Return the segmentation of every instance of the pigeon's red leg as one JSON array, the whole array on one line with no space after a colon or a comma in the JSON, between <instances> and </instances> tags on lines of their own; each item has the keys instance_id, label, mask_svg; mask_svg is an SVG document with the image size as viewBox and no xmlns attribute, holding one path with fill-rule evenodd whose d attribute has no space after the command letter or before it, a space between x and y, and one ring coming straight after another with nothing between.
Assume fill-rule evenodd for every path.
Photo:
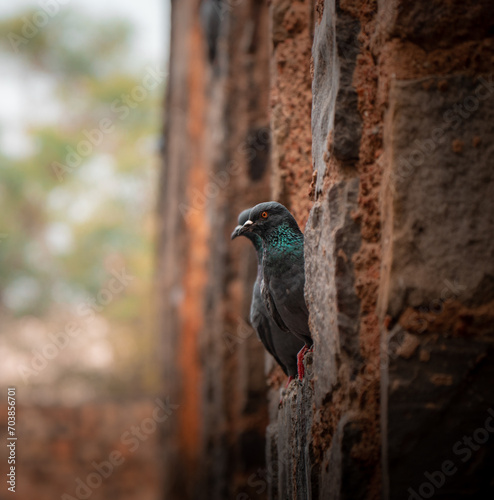
<instances>
[{"instance_id":1,"label":"pigeon's red leg","mask_svg":"<svg viewBox=\"0 0 494 500\"><path fill-rule=\"evenodd\" d=\"M297 363L298 377L300 380L304 378L305 371L303 361L308 348L305 344L304 346L299 352L297 355Z\"/></svg>"},{"instance_id":2,"label":"pigeon's red leg","mask_svg":"<svg viewBox=\"0 0 494 500\"><path fill-rule=\"evenodd\" d=\"M289 376L286 383L285 388L286 389L294 378L293 376Z\"/></svg>"}]
</instances>

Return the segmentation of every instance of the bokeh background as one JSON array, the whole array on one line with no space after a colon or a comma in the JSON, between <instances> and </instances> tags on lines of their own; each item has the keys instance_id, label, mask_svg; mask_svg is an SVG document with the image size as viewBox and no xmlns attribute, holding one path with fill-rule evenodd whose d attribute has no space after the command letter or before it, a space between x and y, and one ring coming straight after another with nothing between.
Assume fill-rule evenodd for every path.
<instances>
[{"instance_id":1,"label":"bokeh background","mask_svg":"<svg viewBox=\"0 0 494 500\"><path fill-rule=\"evenodd\" d=\"M453 500L494 498L494 453L492 391L494 372L494 187L492 167L494 136L494 11L489 2L407 0L145 0L141 2L40 0L0 7L1 54L0 105L0 475L4 479L9 451L7 392L16 392L17 497L23 499L210 500L316 499L389 500L420 497ZM307 376L284 389L286 377L263 349L248 321L257 261L247 239L229 240L239 212L269 198L282 202L304 230L307 308L315 348L306 358Z\"/></svg>"},{"instance_id":2,"label":"bokeh background","mask_svg":"<svg viewBox=\"0 0 494 500\"><path fill-rule=\"evenodd\" d=\"M134 449L133 442L122 443L122 434L151 415L161 383L156 345L157 337L153 317L153 278L156 199L170 26L168 1L150 0L141 1L3 2L0 6L0 299L0 349L1 425L6 423L6 387L16 387L18 443L17 498L53 499L65 493L75 495L76 481L94 470L90 464L120 449L125 460L104 484L96 489L92 498L157 498L159 487L158 433L149 423L146 444ZM0 469L4 478L6 459L3 445ZM136 475L145 480L136 494ZM1 498L7 492L2 485Z\"/></svg>"}]
</instances>

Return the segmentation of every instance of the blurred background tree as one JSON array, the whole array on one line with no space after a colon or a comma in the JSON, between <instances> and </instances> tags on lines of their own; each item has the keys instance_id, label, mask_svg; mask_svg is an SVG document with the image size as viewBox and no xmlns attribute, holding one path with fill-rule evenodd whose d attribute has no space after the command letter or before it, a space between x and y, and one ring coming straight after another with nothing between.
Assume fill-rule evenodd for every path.
<instances>
[{"instance_id":1,"label":"blurred background tree","mask_svg":"<svg viewBox=\"0 0 494 500\"><path fill-rule=\"evenodd\" d=\"M66 9L49 19L47 25L30 37L23 37L25 26L34 20L39 8L0 21L0 35L4 73L16 74L24 102L13 103L24 107L27 117L19 127L4 118L0 121L0 348L6 362L0 370L0 383L26 385L21 394L40 402L77 402L100 396L118 396L155 392L158 384L152 320L153 215L165 74L144 56L130 57L134 32L132 24L124 19L97 19L77 10ZM52 358L47 344L53 343L53 334L62 337L75 321L80 331ZM121 291L112 292L109 287L114 274L131 276Z\"/></svg>"}]
</instances>

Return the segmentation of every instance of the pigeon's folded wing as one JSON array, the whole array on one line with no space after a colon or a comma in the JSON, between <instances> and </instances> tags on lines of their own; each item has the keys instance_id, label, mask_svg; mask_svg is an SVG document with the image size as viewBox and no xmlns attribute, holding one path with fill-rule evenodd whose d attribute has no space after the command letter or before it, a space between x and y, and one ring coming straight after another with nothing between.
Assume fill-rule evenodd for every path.
<instances>
[{"instance_id":1,"label":"pigeon's folded wing","mask_svg":"<svg viewBox=\"0 0 494 500\"><path fill-rule=\"evenodd\" d=\"M268 352L274 357L278 364L282 367L283 371L287 374L286 368L284 364L277 355L274 345L272 334L272 329L273 325L269 317L269 314L265 307L260 294L260 288L257 281L254 286L250 314L250 321L252 326L255 330L260 340Z\"/></svg>"}]
</instances>

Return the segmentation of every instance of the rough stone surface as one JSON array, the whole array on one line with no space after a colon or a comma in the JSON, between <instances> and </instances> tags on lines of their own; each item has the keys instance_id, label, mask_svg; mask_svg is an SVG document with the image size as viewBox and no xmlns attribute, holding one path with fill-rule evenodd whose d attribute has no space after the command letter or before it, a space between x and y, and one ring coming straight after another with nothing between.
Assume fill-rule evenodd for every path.
<instances>
[{"instance_id":1,"label":"rough stone surface","mask_svg":"<svg viewBox=\"0 0 494 500\"><path fill-rule=\"evenodd\" d=\"M441 469L445 461L452 461L456 470L435 493L435 497L447 499L474 498L487 498L492 489L492 468L494 464L494 446L491 441L481 447L473 441L474 447L479 449L467 453L468 447L462 441L464 437L478 436L480 440L485 440L484 431L476 430L485 427L486 420L494 413L492 406L493 348L492 339L446 338L428 336L421 341L422 348L428 352L427 361L420 360L418 350L408 359L390 352L388 379L383 382L388 384L387 417L390 498L402 498L407 496L409 488L417 491L427 479L426 473L432 473Z\"/></svg>"},{"instance_id":2,"label":"rough stone surface","mask_svg":"<svg viewBox=\"0 0 494 500\"><path fill-rule=\"evenodd\" d=\"M494 140L493 11L487 2L377 0L288 0L223 2L215 56L212 62L197 18L199 1L174 2L172 52L167 103L167 147L161 187L159 267L158 280L167 393L181 403L177 420L167 431L165 479L168 499L193 498L363 500L400 500L411 495L449 499L492 497L493 439L483 442L464 462L468 452L454 447L466 437L484 439L492 402L494 298L494 188L490 165ZM307 376L284 389L284 375L265 354L247 321L256 263L250 243L227 240L240 210L271 198L286 204L305 232L306 291L315 350L306 356ZM458 469L430 494L427 474L441 469L449 459Z\"/></svg>"},{"instance_id":3,"label":"rough stone surface","mask_svg":"<svg viewBox=\"0 0 494 500\"><path fill-rule=\"evenodd\" d=\"M401 498L414 493L448 499L491 497L494 489L488 470L492 465L494 448L491 441L480 446L474 442L471 457L461 451L466 445L461 443L485 424L491 404L491 379L494 304L492 299L493 251L492 245L494 197L490 163L494 112L492 77L492 11L483 2L438 4L424 1L414 3L392 2L390 7L381 11L379 29L388 37L384 47L383 71L392 77L383 89L389 103L384 122L384 139L382 201L383 212L382 271L378 307L382 328L382 413L385 498ZM446 462L454 472L435 484L430 483L430 475L441 469ZM438 23L427 22L433 15Z\"/></svg>"},{"instance_id":4,"label":"rough stone surface","mask_svg":"<svg viewBox=\"0 0 494 500\"><path fill-rule=\"evenodd\" d=\"M488 443L483 448L481 461L469 467L462 459L467 456L455 452L454 444L484 424L491 403L491 390L494 330L494 305L492 290L494 244L491 236L494 231L494 185L491 174L491 144L494 137L494 95L487 86L489 74L474 79L463 76L446 76L394 82L391 87L387 134L390 166L386 174L385 199L394 216L385 222L385 272L382 290L382 315L389 315L391 332L384 340L384 356L388 358L388 371L382 385L387 388L386 404L388 471L391 499L406 495L409 487L417 491L427 479L424 473L439 470L445 460L452 460L457 471L436 493L436 498L484 498L494 487L484 478L494 459L494 445ZM401 344L395 353L393 342ZM414 345L412 349L403 348L406 343ZM420 357L418 349L427 354Z\"/></svg>"},{"instance_id":5,"label":"rough stone surface","mask_svg":"<svg viewBox=\"0 0 494 500\"><path fill-rule=\"evenodd\" d=\"M387 25L390 36L408 40L428 50L436 47L449 48L466 40L473 40L483 41L487 38L492 37L492 28L494 17L492 10L492 5L488 0L474 1L453 0L448 2L406 2L398 0L381 0L378 5L382 13L388 15L393 20Z\"/></svg>"},{"instance_id":6,"label":"rough stone surface","mask_svg":"<svg viewBox=\"0 0 494 500\"><path fill-rule=\"evenodd\" d=\"M313 23L313 11L312 2L308 0L301 1L273 0L270 7L271 27L271 41L273 48L271 56L271 90L270 95L271 117L271 126L273 139L272 158L272 198L289 207L301 227L305 226L312 201L309 196L312 171L310 116L312 98L311 89L311 54Z\"/></svg>"},{"instance_id":7,"label":"rough stone surface","mask_svg":"<svg viewBox=\"0 0 494 500\"><path fill-rule=\"evenodd\" d=\"M407 306L417 307L440 297L448 282L458 290L450 290L451 295L460 293L465 301L478 294L485 278L494 275L494 241L491 237L494 231L494 219L491 212L494 195L494 184L490 182L492 151L487 145L494 136L494 87L489 90L485 76L475 79L457 76L401 81L396 81L391 88L392 107L389 112L390 141L389 146L392 168L389 172L389 188L393 206L392 234L389 245L391 280L387 289L389 296L388 313L394 317ZM465 144L461 151L454 152L453 144L455 140ZM474 140L477 136L485 145L474 147ZM392 272L398 266L400 272ZM427 127L422 126L427 119Z\"/></svg>"}]
</instances>

